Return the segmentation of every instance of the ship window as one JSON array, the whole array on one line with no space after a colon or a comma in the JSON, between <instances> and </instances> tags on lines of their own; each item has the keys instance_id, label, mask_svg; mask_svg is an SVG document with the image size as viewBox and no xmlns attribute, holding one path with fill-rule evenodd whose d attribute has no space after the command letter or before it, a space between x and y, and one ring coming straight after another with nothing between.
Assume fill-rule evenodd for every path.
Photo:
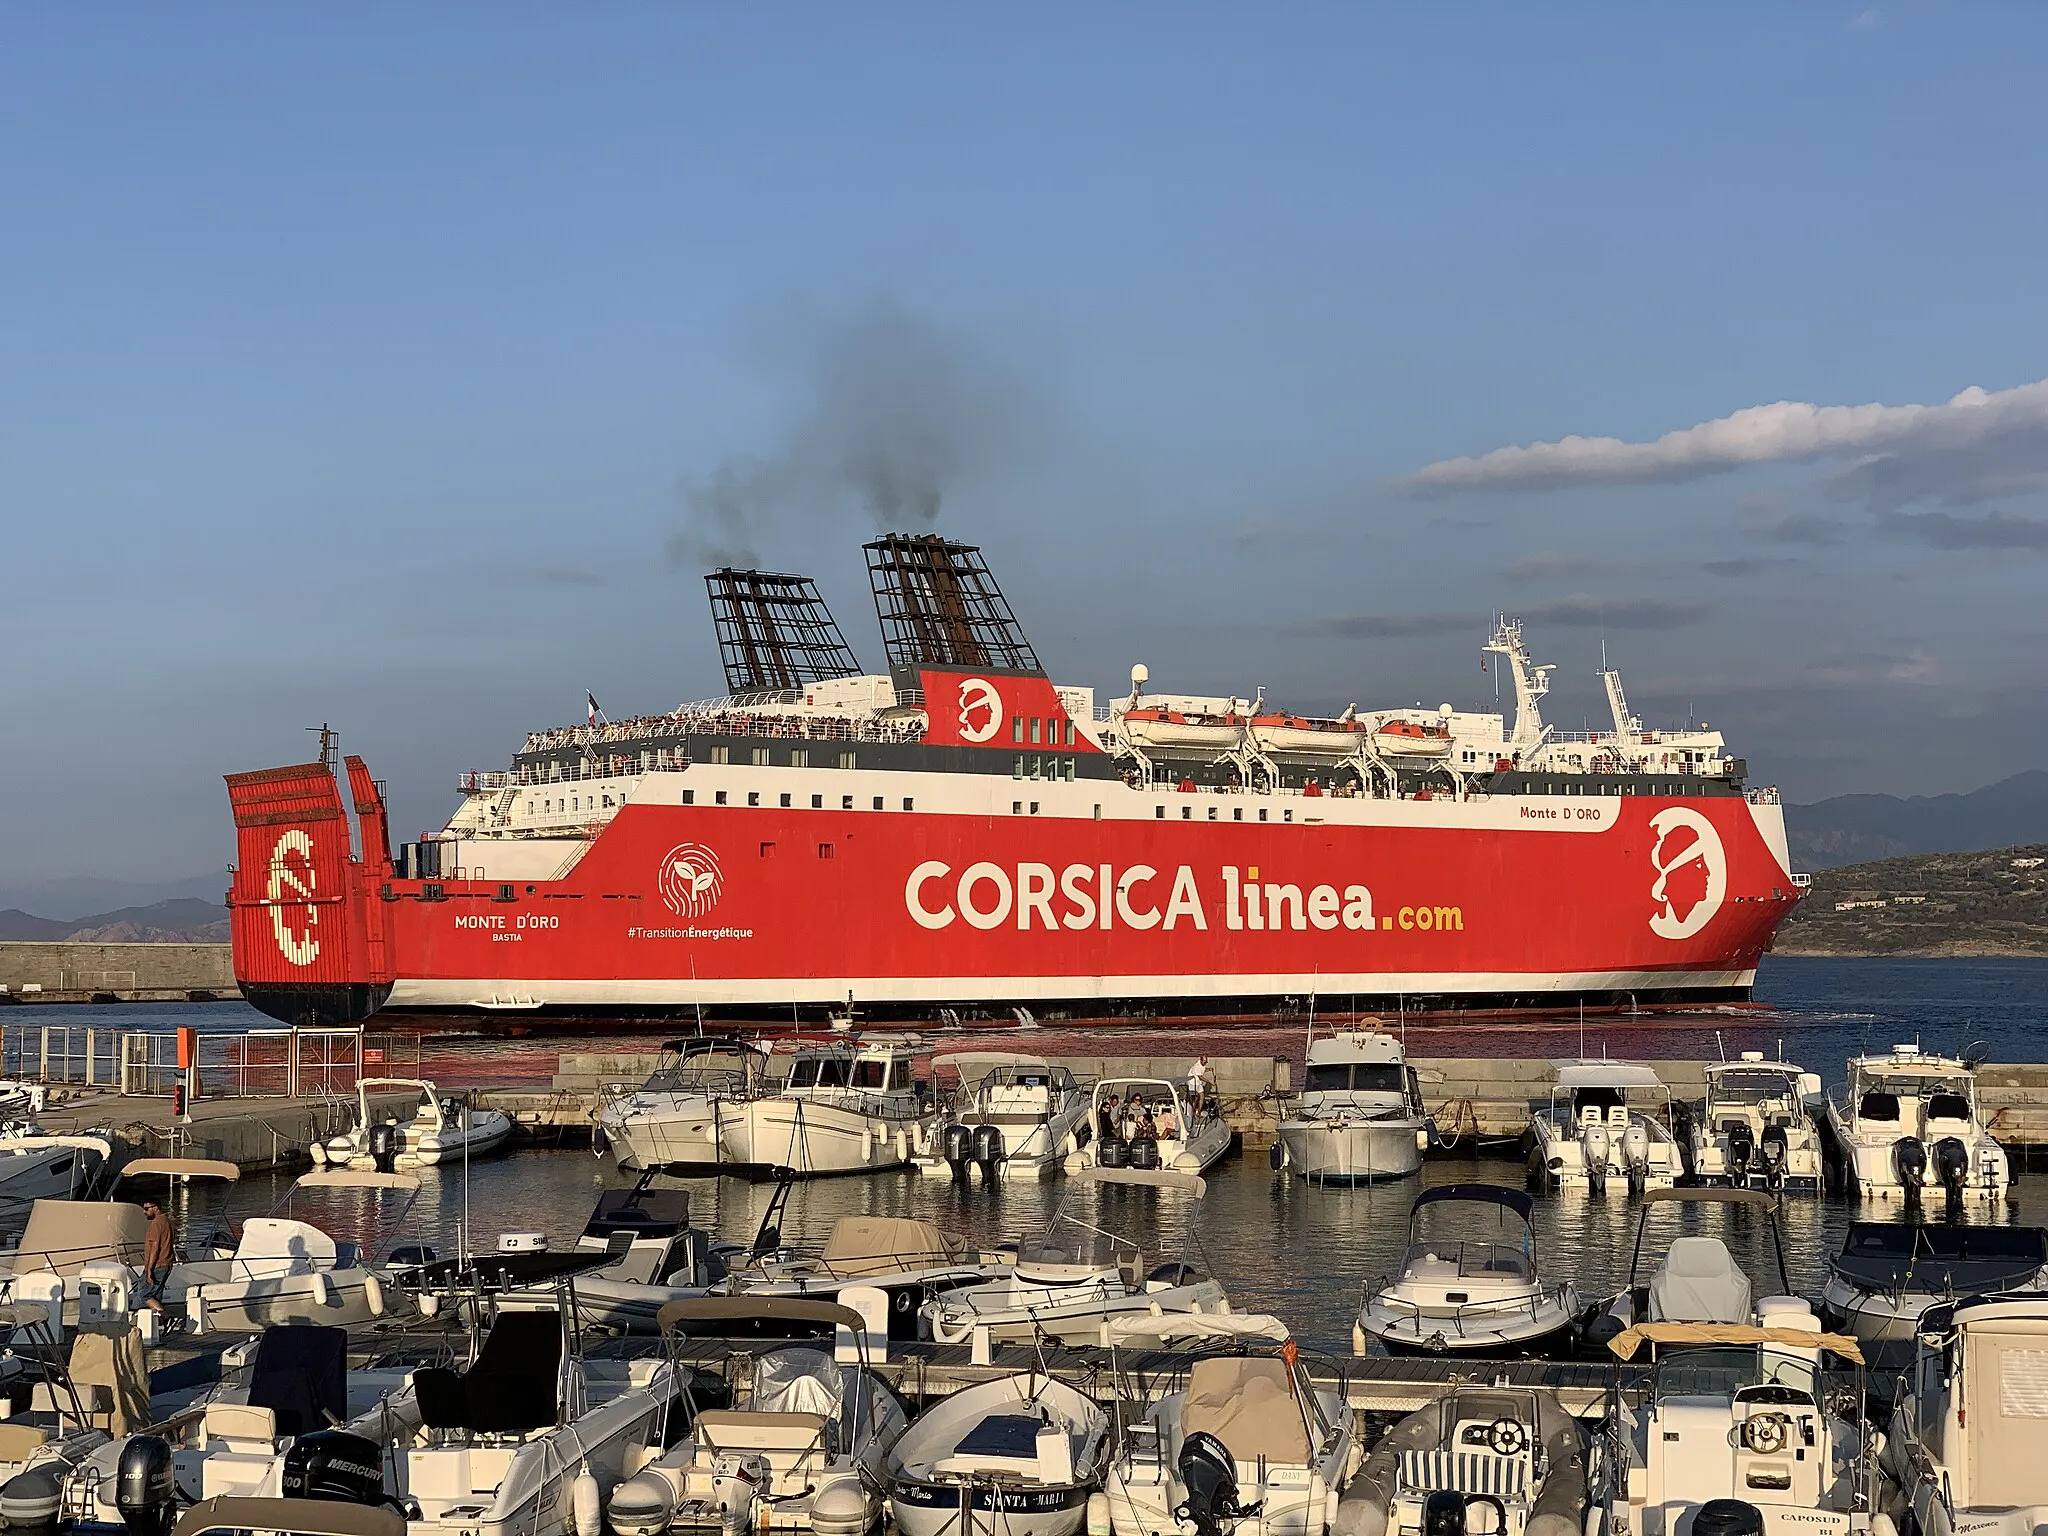
<instances>
[{"instance_id":1,"label":"ship window","mask_svg":"<svg viewBox=\"0 0 2048 1536\"><path fill-rule=\"evenodd\" d=\"M1260 807L1258 814L1259 821L1264 822L1268 820L1269 813L1268 808Z\"/></svg>"},{"instance_id":2,"label":"ship window","mask_svg":"<svg viewBox=\"0 0 2048 1536\"><path fill-rule=\"evenodd\" d=\"M831 860L834 856L834 845L830 843L819 843L817 847L818 857L823 860Z\"/></svg>"},{"instance_id":3,"label":"ship window","mask_svg":"<svg viewBox=\"0 0 2048 1536\"><path fill-rule=\"evenodd\" d=\"M809 767L809 750L804 748L798 748L791 751L790 760L790 766L800 768Z\"/></svg>"},{"instance_id":4,"label":"ship window","mask_svg":"<svg viewBox=\"0 0 2048 1536\"><path fill-rule=\"evenodd\" d=\"M730 748L724 745L714 745L708 749L708 761L715 764L725 764L729 762Z\"/></svg>"},{"instance_id":5,"label":"ship window","mask_svg":"<svg viewBox=\"0 0 2048 1536\"><path fill-rule=\"evenodd\" d=\"M759 857L764 859L770 858L774 855L776 844L771 841L759 843Z\"/></svg>"},{"instance_id":6,"label":"ship window","mask_svg":"<svg viewBox=\"0 0 2048 1536\"><path fill-rule=\"evenodd\" d=\"M1191 820L1192 816L1192 806L1184 805L1181 809L1182 820Z\"/></svg>"},{"instance_id":7,"label":"ship window","mask_svg":"<svg viewBox=\"0 0 2048 1536\"><path fill-rule=\"evenodd\" d=\"M854 810L854 797L849 794L842 796L842 810L849 811Z\"/></svg>"},{"instance_id":8,"label":"ship window","mask_svg":"<svg viewBox=\"0 0 2048 1536\"><path fill-rule=\"evenodd\" d=\"M1040 802L1034 801L1030 803L1030 814L1037 815L1040 809Z\"/></svg>"},{"instance_id":9,"label":"ship window","mask_svg":"<svg viewBox=\"0 0 2048 1536\"><path fill-rule=\"evenodd\" d=\"M1075 739L1075 729L1074 724L1070 718L1064 724L1064 744L1068 746L1074 745Z\"/></svg>"},{"instance_id":10,"label":"ship window","mask_svg":"<svg viewBox=\"0 0 2048 1536\"><path fill-rule=\"evenodd\" d=\"M823 798L822 794L813 794L811 797L811 809L821 809L823 804Z\"/></svg>"},{"instance_id":11,"label":"ship window","mask_svg":"<svg viewBox=\"0 0 2048 1536\"><path fill-rule=\"evenodd\" d=\"M1024 740L1024 722L1022 716L1012 716L1012 724L1013 744L1022 744Z\"/></svg>"},{"instance_id":12,"label":"ship window","mask_svg":"<svg viewBox=\"0 0 2048 1536\"><path fill-rule=\"evenodd\" d=\"M1021 756L1014 758L1013 771L1013 778L1021 780L1024 776L1025 759Z\"/></svg>"},{"instance_id":13,"label":"ship window","mask_svg":"<svg viewBox=\"0 0 2048 1536\"><path fill-rule=\"evenodd\" d=\"M1208 807L1207 818L1210 822L1218 820L1218 808L1214 806Z\"/></svg>"},{"instance_id":14,"label":"ship window","mask_svg":"<svg viewBox=\"0 0 2048 1536\"><path fill-rule=\"evenodd\" d=\"M751 758L753 766L770 766L770 748L754 748L751 754Z\"/></svg>"},{"instance_id":15,"label":"ship window","mask_svg":"<svg viewBox=\"0 0 2048 1536\"><path fill-rule=\"evenodd\" d=\"M722 806L728 804L728 792L724 790L719 790L715 792L715 804Z\"/></svg>"},{"instance_id":16,"label":"ship window","mask_svg":"<svg viewBox=\"0 0 2048 1536\"><path fill-rule=\"evenodd\" d=\"M1093 806L1093 819L1099 822L1102 818L1102 806L1098 803Z\"/></svg>"},{"instance_id":17,"label":"ship window","mask_svg":"<svg viewBox=\"0 0 2048 1536\"><path fill-rule=\"evenodd\" d=\"M914 808L914 800L910 797L905 797L902 802L902 809L906 812L911 812Z\"/></svg>"},{"instance_id":18,"label":"ship window","mask_svg":"<svg viewBox=\"0 0 2048 1536\"><path fill-rule=\"evenodd\" d=\"M1243 807L1233 807L1233 821L1243 821Z\"/></svg>"},{"instance_id":19,"label":"ship window","mask_svg":"<svg viewBox=\"0 0 2048 1536\"><path fill-rule=\"evenodd\" d=\"M1020 815L1023 813L1023 804L1022 800L1012 801L1012 815Z\"/></svg>"},{"instance_id":20,"label":"ship window","mask_svg":"<svg viewBox=\"0 0 2048 1536\"><path fill-rule=\"evenodd\" d=\"M1038 717L1033 717L1030 721L1030 739L1032 744L1041 744L1043 721Z\"/></svg>"},{"instance_id":21,"label":"ship window","mask_svg":"<svg viewBox=\"0 0 2048 1536\"><path fill-rule=\"evenodd\" d=\"M747 794L747 805L750 807L758 807L760 803L760 795L758 791L749 791Z\"/></svg>"},{"instance_id":22,"label":"ship window","mask_svg":"<svg viewBox=\"0 0 2048 1536\"><path fill-rule=\"evenodd\" d=\"M1155 805L1155 815L1156 819L1164 819L1166 812L1164 805Z\"/></svg>"},{"instance_id":23,"label":"ship window","mask_svg":"<svg viewBox=\"0 0 2048 1536\"><path fill-rule=\"evenodd\" d=\"M694 788L684 788L680 793L680 802L685 805L689 805L694 804Z\"/></svg>"},{"instance_id":24,"label":"ship window","mask_svg":"<svg viewBox=\"0 0 2048 1536\"><path fill-rule=\"evenodd\" d=\"M1288 808L1283 811L1283 820L1289 822L1293 820L1294 816L1294 812L1292 808Z\"/></svg>"},{"instance_id":25,"label":"ship window","mask_svg":"<svg viewBox=\"0 0 2048 1536\"><path fill-rule=\"evenodd\" d=\"M884 797L880 796L874 796L872 803L872 809L879 811L884 809Z\"/></svg>"},{"instance_id":26,"label":"ship window","mask_svg":"<svg viewBox=\"0 0 2048 1536\"><path fill-rule=\"evenodd\" d=\"M838 753L838 767L843 770L853 770L856 766L857 758L856 753L849 751Z\"/></svg>"},{"instance_id":27,"label":"ship window","mask_svg":"<svg viewBox=\"0 0 2048 1536\"><path fill-rule=\"evenodd\" d=\"M792 796L788 793L783 793L779 795L779 808L790 808L792 804Z\"/></svg>"}]
</instances>

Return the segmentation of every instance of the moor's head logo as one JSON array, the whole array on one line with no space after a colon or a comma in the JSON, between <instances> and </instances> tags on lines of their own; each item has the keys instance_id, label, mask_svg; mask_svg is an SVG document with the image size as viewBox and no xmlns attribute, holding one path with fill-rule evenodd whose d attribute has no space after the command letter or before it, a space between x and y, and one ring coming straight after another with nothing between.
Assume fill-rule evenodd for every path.
<instances>
[{"instance_id":1,"label":"moor's head logo","mask_svg":"<svg viewBox=\"0 0 2048 1536\"><path fill-rule=\"evenodd\" d=\"M992 683L980 677L969 677L960 682L958 696L958 727L961 738L972 743L984 743L994 737L1001 725L1003 710L1001 697Z\"/></svg>"},{"instance_id":2,"label":"moor's head logo","mask_svg":"<svg viewBox=\"0 0 2048 1536\"><path fill-rule=\"evenodd\" d=\"M659 892L665 904L676 916L695 919L708 914L718 903L722 890L722 876L716 856L708 847L686 842L673 848L663 857L658 879Z\"/></svg>"},{"instance_id":3,"label":"moor's head logo","mask_svg":"<svg viewBox=\"0 0 2048 1536\"><path fill-rule=\"evenodd\" d=\"M1649 857L1656 874L1649 895L1658 908L1648 920L1653 932L1669 940L1682 940L1698 934L1715 915L1725 899L1727 883L1727 858L1719 834L1705 817L1686 807L1669 807L1652 818L1650 825L1656 835Z\"/></svg>"}]
</instances>

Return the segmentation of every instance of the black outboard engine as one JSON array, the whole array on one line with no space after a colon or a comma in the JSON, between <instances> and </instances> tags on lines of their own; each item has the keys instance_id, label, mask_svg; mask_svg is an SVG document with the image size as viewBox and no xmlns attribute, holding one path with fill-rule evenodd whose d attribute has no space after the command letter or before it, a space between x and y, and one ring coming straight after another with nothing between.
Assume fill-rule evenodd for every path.
<instances>
[{"instance_id":1,"label":"black outboard engine","mask_svg":"<svg viewBox=\"0 0 2048 1536\"><path fill-rule=\"evenodd\" d=\"M1943 1137L1932 1147L1932 1164L1936 1179L1945 1189L1947 1202L1947 1215L1951 1220L1960 1219L1964 1189L1969 1173L1969 1153L1962 1141L1954 1137Z\"/></svg>"},{"instance_id":2,"label":"black outboard engine","mask_svg":"<svg viewBox=\"0 0 2048 1536\"><path fill-rule=\"evenodd\" d=\"M315 1499L378 1506L386 1502L381 1450L376 1442L361 1436L337 1430L320 1430L298 1437L285 1454L282 1472L282 1494L288 1498Z\"/></svg>"},{"instance_id":3,"label":"black outboard engine","mask_svg":"<svg viewBox=\"0 0 2048 1536\"><path fill-rule=\"evenodd\" d=\"M957 1122L950 1122L943 1129L941 1141L944 1158L951 1168L955 1181L964 1181L967 1176L967 1167L972 1155L973 1132L971 1128Z\"/></svg>"},{"instance_id":4,"label":"black outboard engine","mask_svg":"<svg viewBox=\"0 0 2048 1536\"><path fill-rule=\"evenodd\" d=\"M1765 1528L1761 1511L1754 1505L1742 1500L1730 1498L1718 1498L1707 1501L1695 1514L1692 1525L1693 1536L1761 1536Z\"/></svg>"},{"instance_id":5,"label":"black outboard engine","mask_svg":"<svg viewBox=\"0 0 2048 1536\"><path fill-rule=\"evenodd\" d=\"M1428 1493L1424 1502L1422 1528L1425 1536L1466 1536L1467 1530L1466 1502L1463 1495L1455 1491L1439 1490Z\"/></svg>"},{"instance_id":6,"label":"black outboard engine","mask_svg":"<svg viewBox=\"0 0 2048 1536\"><path fill-rule=\"evenodd\" d=\"M994 1182L996 1175L996 1165L1002 1161L1005 1154L1004 1138L999 1127L991 1124L984 1124L975 1128L972 1140L972 1159L980 1165L985 1182Z\"/></svg>"},{"instance_id":7,"label":"black outboard engine","mask_svg":"<svg viewBox=\"0 0 2048 1536\"><path fill-rule=\"evenodd\" d=\"M1927 1164L1926 1147L1917 1137L1901 1137L1893 1144L1892 1155L1894 1169L1904 1189L1905 1204L1909 1208L1917 1208L1920 1202L1923 1180Z\"/></svg>"},{"instance_id":8,"label":"black outboard engine","mask_svg":"<svg viewBox=\"0 0 2048 1536\"><path fill-rule=\"evenodd\" d=\"M395 1172L395 1161L399 1148L398 1127L388 1122L380 1122L370 1126L366 1134L366 1148L376 1171L383 1173Z\"/></svg>"},{"instance_id":9,"label":"black outboard engine","mask_svg":"<svg viewBox=\"0 0 2048 1536\"><path fill-rule=\"evenodd\" d=\"M1129 1164L1130 1144L1119 1138L1103 1138L1098 1142L1096 1160L1099 1167L1107 1169L1121 1169Z\"/></svg>"},{"instance_id":10,"label":"black outboard engine","mask_svg":"<svg viewBox=\"0 0 2048 1536\"><path fill-rule=\"evenodd\" d=\"M1132 1138L1129 1144L1129 1167L1142 1170L1157 1170L1160 1166L1160 1155L1157 1139L1150 1137Z\"/></svg>"},{"instance_id":11,"label":"black outboard engine","mask_svg":"<svg viewBox=\"0 0 2048 1536\"><path fill-rule=\"evenodd\" d=\"M1674 1102L1671 1111L1671 1121L1674 1138L1678 1146L1682 1173L1688 1178L1696 1177L1695 1154L1692 1132L1692 1113L1690 1107L1682 1102Z\"/></svg>"},{"instance_id":12,"label":"black outboard engine","mask_svg":"<svg viewBox=\"0 0 2048 1536\"><path fill-rule=\"evenodd\" d=\"M1183 1438L1177 1469L1180 1481L1187 1491L1186 1500L1173 1511L1176 1520L1193 1524L1198 1536L1221 1536L1222 1523L1254 1515L1260 1507L1257 1503L1247 1508L1239 1506L1234 1457L1216 1436L1200 1430Z\"/></svg>"},{"instance_id":13,"label":"black outboard engine","mask_svg":"<svg viewBox=\"0 0 2048 1536\"><path fill-rule=\"evenodd\" d=\"M1759 1149L1759 1159L1768 1186L1774 1190L1782 1185L1789 1160L1788 1136L1785 1126L1773 1121L1764 1128Z\"/></svg>"},{"instance_id":14,"label":"black outboard engine","mask_svg":"<svg viewBox=\"0 0 2048 1536\"><path fill-rule=\"evenodd\" d=\"M116 1475L115 1504L131 1536L167 1536L175 1519L177 1492L173 1468L172 1448L164 1436L133 1435L121 1452Z\"/></svg>"},{"instance_id":15,"label":"black outboard engine","mask_svg":"<svg viewBox=\"0 0 2048 1536\"><path fill-rule=\"evenodd\" d=\"M1746 1184L1756 1150L1754 1134L1747 1120L1734 1120L1727 1125L1727 1171L1732 1183L1738 1186Z\"/></svg>"}]
</instances>

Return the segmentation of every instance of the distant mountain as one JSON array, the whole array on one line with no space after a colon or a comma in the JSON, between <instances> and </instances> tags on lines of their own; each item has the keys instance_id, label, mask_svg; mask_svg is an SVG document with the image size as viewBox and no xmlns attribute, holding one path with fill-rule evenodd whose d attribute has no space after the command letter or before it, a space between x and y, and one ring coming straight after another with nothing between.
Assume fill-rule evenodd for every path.
<instances>
[{"instance_id":1,"label":"distant mountain","mask_svg":"<svg viewBox=\"0 0 2048 1536\"><path fill-rule=\"evenodd\" d=\"M2048 771L2030 770L1969 793L1907 798L1869 794L1836 796L1810 805L1787 807L1785 813L1794 868L1812 871L1908 855L1994 849L2048 841Z\"/></svg>"},{"instance_id":2,"label":"distant mountain","mask_svg":"<svg viewBox=\"0 0 2048 1536\"><path fill-rule=\"evenodd\" d=\"M0 941L77 942L226 943L231 931L227 909L217 903L187 897L86 915L68 920L49 919L16 909L0 910Z\"/></svg>"},{"instance_id":3,"label":"distant mountain","mask_svg":"<svg viewBox=\"0 0 2048 1536\"><path fill-rule=\"evenodd\" d=\"M217 904L231 883L224 868L171 881L137 882L89 876L71 876L40 880L8 882L0 879L0 906L28 913L44 913L55 921L84 923L115 910L146 906L186 897Z\"/></svg>"}]
</instances>

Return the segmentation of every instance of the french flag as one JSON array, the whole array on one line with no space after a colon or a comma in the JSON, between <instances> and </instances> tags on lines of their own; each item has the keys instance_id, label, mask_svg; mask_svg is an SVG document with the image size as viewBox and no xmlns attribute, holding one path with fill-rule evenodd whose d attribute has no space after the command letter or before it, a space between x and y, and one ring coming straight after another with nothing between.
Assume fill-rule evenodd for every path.
<instances>
[{"instance_id":1,"label":"french flag","mask_svg":"<svg viewBox=\"0 0 2048 1536\"><path fill-rule=\"evenodd\" d=\"M602 713L599 705L592 692L586 689L587 711L587 725L596 725Z\"/></svg>"}]
</instances>

